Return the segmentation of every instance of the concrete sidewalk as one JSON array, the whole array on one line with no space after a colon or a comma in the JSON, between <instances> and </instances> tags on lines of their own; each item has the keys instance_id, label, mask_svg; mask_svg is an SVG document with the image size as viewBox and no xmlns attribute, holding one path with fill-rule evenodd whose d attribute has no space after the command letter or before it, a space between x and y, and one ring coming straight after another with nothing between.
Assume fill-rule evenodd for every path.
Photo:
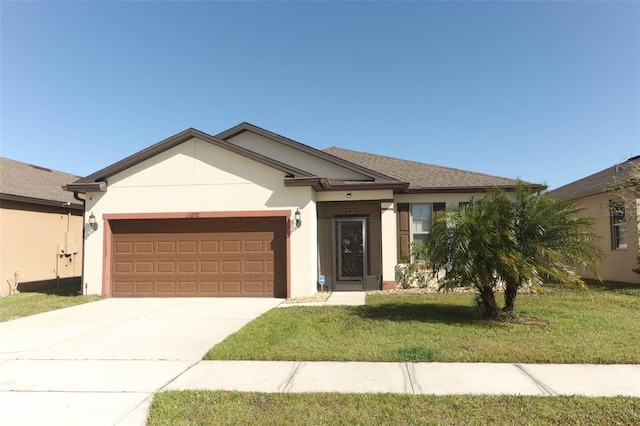
<instances>
[{"instance_id":1,"label":"concrete sidewalk","mask_svg":"<svg viewBox=\"0 0 640 426\"><path fill-rule=\"evenodd\" d=\"M324 306L333 305L354 306L365 305L366 292L362 291L340 291L336 292L331 292L327 300L318 302L314 301L291 303L282 303L277 307L282 308L300 306Z\"/></svg>"},{"instance_id":2,"label":"concrete sidewalk","mask_svg":"<svg viewBox=\"0 0 640 426\"><path fill-rule=\"evenodd\" d=\"M353 393L391 393L444 395L459 394L484 394L493 395L504 394L541 396L578 395L597 397L625 396L640 397L640 365L519 364L479 363L401 363L258 361L202 361L188 370L166 386L163 390L182 390L191 389L268 392L273 393L318 392Z\"/></svg>"}]
</instances>

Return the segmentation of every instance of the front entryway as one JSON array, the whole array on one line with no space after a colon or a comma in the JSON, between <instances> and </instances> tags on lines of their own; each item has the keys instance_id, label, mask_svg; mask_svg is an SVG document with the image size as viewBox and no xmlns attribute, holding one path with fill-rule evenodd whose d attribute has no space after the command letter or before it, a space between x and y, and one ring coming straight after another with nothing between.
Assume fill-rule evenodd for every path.
<instances>
[{"instance_id":1,"label":"front entryway","mask_svg":"<svg viewBox=\"0 0 640 426\"><path fill-rule=\"evenodd\" d=\"M334 249L334 268L336 280L335 285L335 290L364 290L365 274L368 269L367 264L367 243L366 218L345 218L343 219L334 219L333 229L335 238Z\"/></svg>"}]
</instances>

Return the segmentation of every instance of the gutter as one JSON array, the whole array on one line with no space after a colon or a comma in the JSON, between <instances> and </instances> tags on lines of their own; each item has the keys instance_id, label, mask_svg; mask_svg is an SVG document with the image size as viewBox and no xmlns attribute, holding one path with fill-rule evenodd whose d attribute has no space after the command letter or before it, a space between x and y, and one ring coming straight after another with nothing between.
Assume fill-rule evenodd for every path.
<instances>
[{"instance_id":1,"label":"gutter","mask_svg":"<svg viewBox=\"0 0 640 426\"><path fill-rule=\"evenodd\" d=\"M82 251L81 274L81 287L80 291L82 295L85 295L86 286L84 282L85 260L85 254L86 256L85 247L85 235L86 229L85 225L86 221L86 199L80 198L77 191L73 191L73 198L81 202L83 207L83 221L82 244Z\"/></svg>"}]
</instances>

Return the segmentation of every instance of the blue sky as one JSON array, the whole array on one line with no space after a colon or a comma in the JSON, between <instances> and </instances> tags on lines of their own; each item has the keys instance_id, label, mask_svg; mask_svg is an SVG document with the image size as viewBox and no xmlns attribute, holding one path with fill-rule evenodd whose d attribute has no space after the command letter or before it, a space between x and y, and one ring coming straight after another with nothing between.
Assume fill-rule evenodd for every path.
<instances>
[{"instance_id":1,"label":"blue sky","mask_svg":"<svg viewBox=\"0 0 640 426\"><path fill-rule=\"evenodd\" d=\"M640 2L46 2L1 2L0 156L85 176L191 126L212 135L246 121L317 148L336 146L548 184L551 189L640 154Z\"/></svg>"}]
</instances>

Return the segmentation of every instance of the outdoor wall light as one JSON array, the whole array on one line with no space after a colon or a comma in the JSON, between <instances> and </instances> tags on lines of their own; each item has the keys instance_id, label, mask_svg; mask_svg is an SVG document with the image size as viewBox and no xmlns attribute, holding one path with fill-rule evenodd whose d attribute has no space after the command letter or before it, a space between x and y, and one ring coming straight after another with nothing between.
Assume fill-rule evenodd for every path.
<instances>
[{"instance_id":1,"label":"outdoor wall light","mask_svg":"<svg viewBox=\"0 0 640 426\"><path fill-rule=\"evenodd\" d=\"M301 227L301 214L298 208L295 212L294 215L296 229Z\"/></svg>"},{"instance_id":2,"label":"outdoor wall light","mask_svg":"<svg viewBox=\"0 0 640 426\"><path fill-rule=\"evenodd\" d=\"M96 218L93 213L91 213L88 219L88 221L89 227L95 231L98 229L98 224Z\"/></svg>"}]
</instances>

